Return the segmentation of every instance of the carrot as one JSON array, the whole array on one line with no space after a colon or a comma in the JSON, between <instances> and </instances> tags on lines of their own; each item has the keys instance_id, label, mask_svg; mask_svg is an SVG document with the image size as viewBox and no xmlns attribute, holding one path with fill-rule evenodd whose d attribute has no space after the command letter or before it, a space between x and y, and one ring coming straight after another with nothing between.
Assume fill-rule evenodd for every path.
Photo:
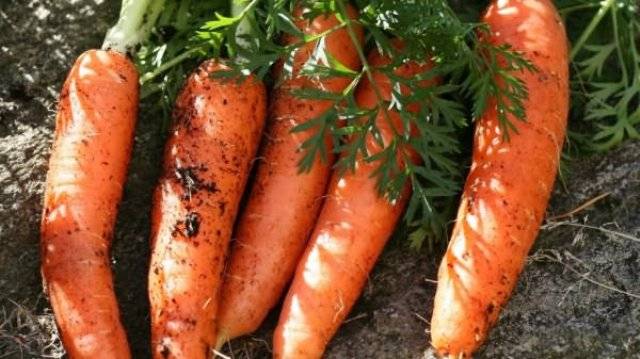
<instances>
[{"instance_id":1,"label":"carrot","mask_svg":"<svg viewBox=\"0 0 640 359\"><path fill-rule=\"evenodd\" d=\"M377 258L391 235L405 207L410 189L406 187L402 196L392 203L378 193L374 176L377 166L375 162L368 162L360 158L356 164L356 169L341 176L337 173L332 176L326 200L323 206L309 243L296 270L294 278L285 300L277 327L274 332L274 358L320 358L327 344L349 312L359 295ZM396 131L402 131L402 120L397 112L389 111L389 121L381 111L375 119L383 140L387 145ZM366 79L357 90L356 99L361 108L374 108L378 101L373 84ZM385 100L391 99L392 81L380 72L374 72L373 78ZM407 63L397 70L397 75L408 77L425 71L426 67L413 63ZM373 52L368 63L374 68L389 64L389 58ZM367 137L367 149L372 155L382 150L377 141L371 137ZM404 149L411 156L415 155L408 149Z\"/></svg>"},{"instance_id":2,"label":"carrot","mask_svg":"<svg viewBox=\"0 0 640 359\"><path fill-rule=\"evenodd\" d=\"M312 54L317 43L309 43L299 50L293 61L293 77L285 80L273 93L265 144L260 155L262 162L258 165L256 177L246 208L241 213L237 227L236 238L225 280L219 317L219 328L218 347L230 339L250 333L258 328L271 308L275 306L291 277L316 218L328 180L332 157L324 164L318 158L309 173L298 173L298 164L301 158L300 145L314 133L315 128L302 133L290 133L294 127L320 115L332 106L332 101L299 99L291 93L293 89L304 87L322 88L327 91L341 92L352 79L342 77L326 78L316 82L299 75L299 71ZM351 69L359 69L360 61L346 29L342 28L326 36L324 51ZM339 24L335 16L320 16L312 21L300 20L297 26L307 35L323 33ZM355 9L349 7L351 16L356 17ZM362 37L361 29L357 28L357 36ZM290 44L296 40L290 37L286 42ZM301 14L301 8L296 13Z\"/></svg>"},{"instance_id":3,"label":"carrot","mask_svg":"<svg viewBox=\"0 0 640 359\"><path fill-rule=\"evenodd\" d=\"M250 168L251 161L257 149L266 114L266 97L264 85L252 76L242 80L227 80L211 78L212 73L228 69L224 64L207 60L187 80L176 101L173 115L174 123L166 147L163 171L155 192L151 235L152 249L149 279L149 295L151 308L153 358L207 358L215 339L215 321L226 255L234 221Z\"/></svg>"},{"instance_id":4,"label":"carrot","mask_svg":"<svg viewBox=\"0 0 640 359\"><path fill-rule=\"evenodd\" d=\"M109 257L114 226L128 167L138 112L138 72L125 53L147 37L163 4L163 0L123 0L119 22L108 32L101 50L90 50L79 56L69 73L61 90L56 119L56 128L47 177L41 226L41 244L42 274L45 290L49 296L65 349L70 358L129 358L130 354L115 295Z\"/></svg>"},{"instance_id":5,"label":"carrot","mask_svg":"<svg viewBox=\"0 0 640 359\"><path fill-rule=\"evenodd\" d=\"M474 139L472 167L467 179L451 241L440 267L431 327L432 344L440 354L455 357L469 356L482 344L513 289L524 264L525 258L537 235L553 187L564 137L569 104L567 39L560 18L550 0L502 0L491 3L483 19L490 27L493 33L488 40L495 44L508 44L521 53L538 68L538 72L517 74L529 88L529 97L525 104L527 122L516 122L518 134L512 134L509 141L503 141L495 106L490 106L477 123Z\"/></svg>"},{"instance_id":6,"label":"carrot","mask_svg":"<svg viewBox=\"0 0 640 359\"><path fill-rule=\"evenodd\" d=\"M126 335L121 323L113 286L109 252L116 217L131 151L138 107L138 74L133 64L121 53L114 51L90 50L81 55L72 67L61 92L56 121L55 137L47 176L41 232L42 260L42 273L67 354L72 358L130 358Z\"/></svg>"}]
</instances>

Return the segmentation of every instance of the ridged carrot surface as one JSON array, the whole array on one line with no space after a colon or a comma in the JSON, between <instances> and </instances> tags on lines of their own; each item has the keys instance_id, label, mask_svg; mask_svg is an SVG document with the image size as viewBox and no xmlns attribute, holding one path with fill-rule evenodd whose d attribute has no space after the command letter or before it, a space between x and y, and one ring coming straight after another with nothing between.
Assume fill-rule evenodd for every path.
<instances>
[{"instance_id":1,"label":"ridged carrot surface","mask_svg":"<svg viewBox=\"0 0 640 359\"><path fill-rule=\"evenodd\" d=\"M138 107L138 75L134 66L124 55L112 51L90 50L80 56L69 73L61 92L56 120L55 137L47 176L41 232L42 272L65 349L70 358L130 358L125 330L121 324L114 289L110 262L110 250L117 211L121 198L131 151Z\"/></svg>"},{"instance_id":2,"label":"ridged carrot surface","mask_svg":"<svg viewBox=\"0 0 640 359\"><path fill-rule=\"evenodd\" d=\"M494 44L509 44L537 67L539 71L516 73L528 87L529 97L525 104L527 123L512 119L519 133L511 133L509 141L503 141L495 106L491 105L476 125L473 148L473 162L464 190L452 238L439 270L438 283L431 326L431 341L438 352L455 358L470 356L483 342L515 286L527 255L538 233L556 177L564 137L569 105L568 63L567 40L564 28L552 2L548 0L497 0L490 5L482 19L491 27L492 34L487 40Z\"/></svg>"},{"instance_id":3,"label":"ridged carrot surface","mask_svg":"<svg viewBox=\"0 0 640 359\"><path fill-rule=\"evenodd\" d=\"M173 126L165 149L164 168L155 193L152 217L152 249L149 279L149 293L151 308L152 338L153 358L208 358L216 333L216 316L226 256L238 207L259 142L266 115L266 93L263 85L253 77L225 80L211 77L212 73L228 69L220 63L209 61L202 64L188 79L176 101L173 118Z\"/></svg>"},{"instance_id":4,"label":"ridged carrot surface","mask_svg":"<svg viewBox=\"0 0 640 359\"><path fill-rule=\"evenodd\" d=\"M326 346L348 314L360 294L377 259L394 230L404 210L409 193L408 186L400 198L392 202L379 194L374 174L379 162L369 162L359 159L354 172L348 172L341 176L336 172L332 177L325 201L309 243L301 259L284 303L275 333L273 346L274 358L283 359L298 359L321 358ZM388 145L395 131L403 132L403 123L399 114L392 109L388 119L380 112L375 120L384 142ZM357 89L356 100L360 108L374 108L379 101L371 82L364 80ZM373 78L386 102L391 99L392 81L381 72L375 70ZM400 76L409 77L426 70L426 65L408 63L401 66L395 73ZM384 66L389 63L389 59L374 52L368 60L373 68ZM367 150L372 155L382 150L374 137L367 137ZM410 149L404 148L405 153L414 161L416 156Z\"/></svg>"},{"instance_id":5,"label":"ridged carrot surface","mask_svg":"<svg viewBox=\"0 0 640 359\"><path fill-rule=\"evenodd\" d=\"M322 163L318 157L309 173L299 173L298 164L302 157L300 145L318 130L313 128L301 133L290 133L295 126L315 118L331 108L331 101L301 99L293 95L292 90L302 88L315 88L333 92L341 92L352 80L345 77L324 78L313 81L298 74L317 46L316 42L307 44L296 53L292 64L293 76L285 79L272 93L269 121L264 145L260 153L256 177L247 205L240 216L223 292L219 321L220 332L219 345L227 340L250 333L257 329L268 313L277 303L291 277L315 222L329 178L333 157L330 152L327 163ZM345 27L325 37L317 55L330 55L351 69L358 70L361 62ZM333 16L321 16L311 21L301 20L297 26L307 35L322 33L338 25L339 21ZM356 26L357 37L362 39L362 30ZM352 17L356 16L355 9L349 8ZM285 42L292 43L297 40L289 37Z\"/></svg>"}]
</instances>

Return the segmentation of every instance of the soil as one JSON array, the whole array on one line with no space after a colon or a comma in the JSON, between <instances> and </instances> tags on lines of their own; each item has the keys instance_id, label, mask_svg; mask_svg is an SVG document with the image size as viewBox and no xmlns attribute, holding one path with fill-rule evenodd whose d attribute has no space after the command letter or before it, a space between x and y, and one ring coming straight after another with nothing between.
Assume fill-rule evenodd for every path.
<instances>
[{"instance_id":1,"label":"soil","mask_svg":"<svg viewBox=\"0 0 640 359\"><path fill-rule=\"evenodd\" d=\"M562 214L603 193L610 193L606 198L572 216L556 220L556 225L547 223L534 247L513 297L503 312L485 347L477 354L476 358L621 358L640 357L640 242L640 142L629 142L607 155L575 160L567 164L562 181L557 186L548 215ZM4 0L0 5L0 358L23 358L60 357L62 353L49 305L42 291L39 269L38 231L43 189L54 122L53 113L59 89L69 67L83 50L100 46L105 30L116 20L119 2L104 0ZM359 302L328 348L326 358L428 358L428 323L435 287L436 270L442 248L430 255L426 250L416 253L398 241L393 241L383 254ZM146 281L151 191L158 175L162 149L162 125L143 104L135 142L134 153L114 238L113 263L117 293L135 359L149 357L148 312ZM256 335L235 341L225 348L225 353L236 358L261 358L269 356L270 334L277 318L273 313Z\"/></svg>"}]
</instances>

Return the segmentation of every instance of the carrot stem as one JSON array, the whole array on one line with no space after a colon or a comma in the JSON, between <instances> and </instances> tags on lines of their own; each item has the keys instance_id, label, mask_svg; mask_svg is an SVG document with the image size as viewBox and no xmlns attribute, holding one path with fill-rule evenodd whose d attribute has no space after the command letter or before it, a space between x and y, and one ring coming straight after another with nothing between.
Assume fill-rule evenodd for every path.
<instances>
[{"instance_id":1,"label":"carrot stem","mask_svg":"<svg viewBox=\"0 0 640 359\"><path fill-rule=\"evenodd\" d=\"M246 1L248 0L231 0L231 16L240 18L240 21L236 29L235 36L235 40L239 47L244 50L249 50L251 46L251 42L246 37L251 35L252 29L250 19L253 15L253 10L259 0ZM241 61L247 61L243 56L237 56L237 59Z\"/></svg>"},{"instance_id":2,"label":"carrot stem","mask_svg":"<svg viewBox=\"0 0 640 359\"><path fill-rule=\"evenodd\" d=\"M570 59L573 61L575 57L579 52L582 48L592 33L615 2L614 0L606 0L602 3L600 8L587 27L576 42L571 51L570 55Z\"/></svg>"},{"instance_id":3,"label":"carrot stem","mask_svg":"<svg viewBox=\"0 0 640 359\"><path fill-rule=\"evenodd\" d=\"M160 66L157 67L154 71L148 72L141 76L140 80L140 84L142 85L147 82L154 79L154 78L182 62L188 59L193 55L202 49L202 47L194 47L184 52L168 61Z\"/></svg>"},{"instance_id":4,"label":"carrot stem","mask_svg":"<svg viewBox=\"0 0 640 359\"><path fill-rule=\"evenodd\" d=\"M590 9L598 6L598 4L588 3L584 4L580 4L572 6L567 7L560 10L559 11L560 14L566 17L567 14L577 11L585 10L586 9Z\"/></svg>"},{"instance_id":5,"label":"carrot stem","mask_svg":"<svg viewBox=\"0 0 640 359\"><path fill-rule=\"evenodd\" d=\"M108 31L103 44L102 49L107 50L109 49L124 53L131 51L134 46L147 39L160 13L164 6L165 0L123 0L118 21L115 26Z\"/></svg>"},{"instance_id":6,"label":"carrot stem","mask_svg":"<svg viewBox=\"0 0 640 359\"><path fill-rule=\"evenodd\" d=\"M378 108L382 110L383 115L386 122L390 127L396 137L399 137L400 135L396 128L392 124L392 122L386 106L384 106L384 98L383 98L377 83L374 82L373 73L363 49L357 41L357 37L352 26L353 21L346 16L343 16L346 24L346 28L354 46L356 49L362 63L362 69L371 83L378 102ZM338 0L336 3L338 9L342 14L346 14L346 7L342 1Z\"/></svg>"},{"instance_id":7,"label":"carrot stem","mask_svg":"<svg viewBox=\"0 0 640 359\"><path fill-rule=\"evenodd\" d=\"M236 36L247 35L251 33L251 25L246 17L253 15L250 13L257 2L257 0L253 0L252 2L248 4L235 0L231 0L231 12L232 16L237 17L235 16L242 17L242 19L239 24L236 32ZM246 43L247 41L243 39L238 39L238 43Z\"/></svg>"},{"instance_id":8,"label":"carrot stem","mask_svg":"<svg viewBox=\"0 0 640 359\"><path fill-rule=\"evenodd\" d=\"M615 42L616 50L622 74L622 79L623 83L627 84L628 82L627 66L626 65L624 56L622 52L622 48L619 37L615 35ZM618 26L617 9L614 5L611 9L611 14L612 22L615 34L619 34Z\"/></svg>"},{"instance_id":9,"label":"carrot stem","mask_svg":"<svg viewBox=\"0 0 640 359\"><path fill-rule=\"evenodd\" d=\"M231 16L243 18L242 19L238 26L236 33L236 41L242 48L247 49L250 43L240 36L251 34L251 23L247 20L247 16L252 16L249 12L253 10L258 1L254 0L247 4L243 3L244 2L239 3L235 0L231 0ZM184 61L189 59L203 49L202 45L190 49L173 58L155 69L142 75L140 78L140 84L142 85L154 79L158 76Z\"/></svg>"}]
</instances>

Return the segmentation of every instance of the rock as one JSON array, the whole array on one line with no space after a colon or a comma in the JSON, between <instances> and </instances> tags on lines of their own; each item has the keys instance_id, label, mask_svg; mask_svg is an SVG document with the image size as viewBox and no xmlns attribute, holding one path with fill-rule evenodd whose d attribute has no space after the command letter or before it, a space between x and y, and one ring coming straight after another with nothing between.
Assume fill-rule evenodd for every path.
<instances>
[{"instance_id":1,"label":"rock","mask_svg":"<svg viewBox=\"0 0 640 359\"><path fill-rule=\"evenodd\" d=\"M565 357L570 358L629 357L640 353L640 299L608 288L639 294L640 244L636 238L640 236L640 142L628 143L607 155L569 163L565 186L558 185L549 211L550 215L563 213L604 192L611 193L606 199L568 219L575 224L547 225L534 248L515 293L478 358L520 358ZM12 357L39 357L43 354L58 355L59 346L49 306L43 294L39 270L39 226L43 188L53 127L53 112L59 88L72 62L83 50L99 46L106 30L117 18L118 2L97 0L30 0L22 3L0 2L0 249L0 356ZM389 245L372 275L364 294L328 349L327 358L423 358L428 344L428 326L435 288L436 269L442 247L437 254L415 253L396 240ZM114 238L113 261L117 292L135 359L149 357L148 314L146 283L151 193L159 171L163 139L162 124L143 105L137 132L133 158ZM260 358L269 356L270 331L278 317L273 313L255 336L233 342L230 347L236 358ZM628 237L576 226L576 223L627 233Z\"/></svg>"}]
</instances>

